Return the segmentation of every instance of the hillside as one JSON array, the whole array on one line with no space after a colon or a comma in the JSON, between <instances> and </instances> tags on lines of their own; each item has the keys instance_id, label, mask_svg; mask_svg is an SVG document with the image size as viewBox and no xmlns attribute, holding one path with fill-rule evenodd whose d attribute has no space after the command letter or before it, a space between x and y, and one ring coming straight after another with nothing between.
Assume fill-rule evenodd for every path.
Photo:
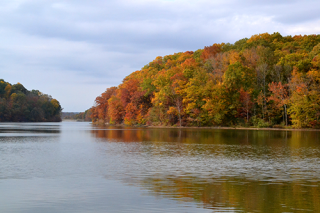
<instances>
[{"instance_id":1,"label":"hillside","mask_svg":"<svg viewBox=\"0 0 320 213\"><path fill-rule=\"evenodd\" d=\"M60 103L55 99L53 99L50 95L44 94L37 90L28 91L23 85L19 83L12 85L0 78L0 121L2 122L6 121L15 122L56 122L61 121L60 115L61 109Z\"/></svg>"},{"instance_id":2,"label":"hillside","mask_svg":"<svg viewBox=\"0 0 320 213\"><path fill-rule=\"evenodd\" d=\"M195 51L189 51L157 58L139 70L127 76L119 86L109 88L95 99L95 105L91 108L93 122L134 125L136 124L190 126L232 126L236 125L266 127L291 125L298 128L320 128L320 84L320 35L290 36L283 36L278 33L269 34L265 33L239 40L233 44L226 43L214 44Z\"/></svg>"}]
</instances>

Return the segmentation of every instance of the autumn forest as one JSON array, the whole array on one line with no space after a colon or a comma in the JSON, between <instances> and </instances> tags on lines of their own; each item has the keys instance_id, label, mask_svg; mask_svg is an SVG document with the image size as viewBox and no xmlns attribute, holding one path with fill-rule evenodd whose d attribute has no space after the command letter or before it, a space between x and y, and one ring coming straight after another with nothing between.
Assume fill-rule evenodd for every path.
<instances>
[{"instance_id":1,"label":"autumn forest","mask_svg":"<svg viewBox=\"0 0 320 213\"><path fill-rule=\"evenodd\" d=\"M0 121L2 122L6 121L17 122L56 122L61 121L60 113L62 109L59 102L55 99L53 99L50 95L44 94L37 90L28 91L23 85L19 83L12 85L0 78Z\"/></svg>"},{"instance_id":2,"label":"autumn forest","mask_svg":"<svg viewBox=\"0 0 320 213\"><path fill-rule=\"evenodd\" d=\"M195 51L183 52L156 58L140 70L134 72L127 76L119 86L109 88L95 99L95 104L86 114L91 116L93 122L100 123L135 125L172 126L234 126L275 127L282 128L289 126L296 128L320 128L320 35L290 36L283 36L278 33L269 34L265 33L239 40L233 44L228 43L214 44Z\"/></svg>"}]
</instances>

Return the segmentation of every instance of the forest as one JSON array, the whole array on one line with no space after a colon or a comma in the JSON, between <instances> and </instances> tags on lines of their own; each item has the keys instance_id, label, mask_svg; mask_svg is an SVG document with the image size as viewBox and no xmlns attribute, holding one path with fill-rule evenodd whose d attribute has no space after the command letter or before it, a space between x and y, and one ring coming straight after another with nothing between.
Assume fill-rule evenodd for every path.
<instances>
[{"instance_id":1,"label":"forest","mask_svg":"<svg viewBox=\"0 0 320 213\"><path fill-rule=\"evenodd\" d=\"M86 121L91 121L91 110L89 109L84 112L62 112L61 115L61 119L64 120L69 120Z\"/></svg>"},{"instance_id":2,"label":"forest","mask_svg":"<svg viewBox=\"0 0 320 213\"><path fill-rule=\"evenodd\" d=\"M57 122L61 121L60 113L62 109L59 102L55 99L53 99L50 95L44 94L37 90L28 91L23 85L19 83L12 85L0 78L0 122Z\"/></svg>"},{"instance_id":3,"label":"forest","mask_svg":"<svg viewBox=\"0 0 320 213\"><path fill-rule=\"evenodd\" d=\"M284 128L288 126L295 128L320 128L320 35L309 35L283 36L279 33L263 33L239 40L233 44L228 43L214 44L195 51L182 52L171 55L157 57L140 70L134 72L127 76L119 86L109 88L95 99L95 105L90 109L93 123L135 125L168 126L216 126L273 127Z\"/></svg>"}]
</instances>

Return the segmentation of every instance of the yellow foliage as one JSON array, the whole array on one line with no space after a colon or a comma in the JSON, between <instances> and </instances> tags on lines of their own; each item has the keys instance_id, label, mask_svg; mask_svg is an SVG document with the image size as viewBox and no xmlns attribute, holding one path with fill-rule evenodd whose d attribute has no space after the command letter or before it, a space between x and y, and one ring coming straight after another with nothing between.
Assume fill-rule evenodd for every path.
<instances>
[{"instance_id":1,"label":"yellow foliage","mask_svg":"<svg viewBox=\"0 0 320 213\"><path fill-rule=\"evenodd\" d=\"M10 97L10 99L14 101L16 99L17 95L16 93L12 93Z\"/></svg>"},{"instance_id":2,"label":"yellow foliage","mask_svg":"<svg viewBox=\"0 0 320 213\"><path fill-rule=\"evenodd\" d=\"M320 53L314 57L311 62L311 63L313 66L314 67L319 69L320 67Z\"/></svg>"},{"instance_id":3,"label":"yellow foliage","mask_svg":"<svg viewBox=\"0 0 320 213\"><path fill-rule=\"evenodd\" d=\"M178 109L177 111L176 107L171 107L173 106L169 107L169 111L168 109L167 114L176 115L178 114Z\"/></svg>"},{"instance_id":4,"label":"yellow foliage","mask_svg":"<svg viewBox=\"0 0 320 213\"><path fill-rule=\"evenodd\" d=\"M261 33L263 34L258 34L251 36L251 37L248 41L247 39L247 43L250 43L261 39L265 39L265 40L269 41L271 37L271 35L267 33Z\"/></svg>"},{"instance_id":5,"label":"yellow foliage","mask_svg":"<svg viewBox=\"0 0 320 213\"><path fill-rule=\"evenodd\" d=\"M56 99L52 99L51 102L51 104L55 107L53 108L58 109L60 105L58 101Z\"/></svg>"},{"instance_id":6,"label":"yellow foliage","mask_svg":"<svg viewBox=\"0 0 320 213\"><path fill-rule=\"evenodd\" d=\"M6 96L8 98L11 92L12 87L9 83L5 88Z\"/></svg>"},{"instance_id":7,"label":"yellow foliage","mask_svg":"<svg viewBox=\"0 0 320 213\"><path fill-rule=\"evenodd\" d=\"M229 64L233 64L240 61L241 59L239 53L240 52L234 51L230 51L229 58Z\"/></svg>"}]
</instances>

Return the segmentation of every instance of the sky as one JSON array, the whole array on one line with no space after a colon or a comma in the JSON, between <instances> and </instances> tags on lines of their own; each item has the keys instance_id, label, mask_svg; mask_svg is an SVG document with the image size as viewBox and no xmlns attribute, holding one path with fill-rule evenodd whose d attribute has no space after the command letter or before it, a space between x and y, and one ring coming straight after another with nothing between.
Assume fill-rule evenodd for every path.
<instances>
[{"instance_id":1,"label":"sky","mask_svg":"<svg viewBox=\"0 0 320 213\"><path fill-rule=\"evenodd\" d=\"M0 0L0 77L12 84L21 83L29 90L36 89L51 96L59 101L64 112L81 112L93 106L95 98L109 87L119 85L126 76L135 71L140 69L158 56L163 56L180 52L197 50L216 43L232 43L243 38L250 38L253 34L280 32L283 36L290 35L320 34L320 0L240 0L117 0L66 0L62 1L48 0Z\"/></svg>"}]
</instances>

